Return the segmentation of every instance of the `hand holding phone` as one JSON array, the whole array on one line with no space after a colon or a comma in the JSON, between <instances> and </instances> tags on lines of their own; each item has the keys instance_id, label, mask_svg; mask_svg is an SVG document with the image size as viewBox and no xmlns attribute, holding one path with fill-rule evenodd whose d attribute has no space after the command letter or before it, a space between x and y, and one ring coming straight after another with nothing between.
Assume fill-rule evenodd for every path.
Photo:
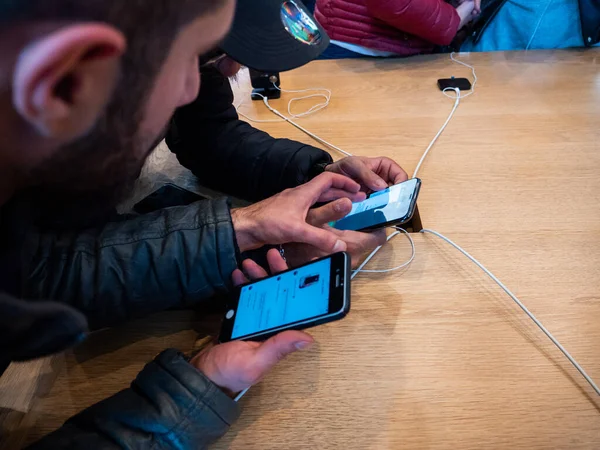
<instances>
[{"instance_id":1,"label":"hand holding phone","mask_svg":"<svg viewBox=\"0 0 600 450\"><path fill-rule=\"evenodd\" d=\"M235 341L217 345L200 353L189 362L199 370L216 385L232 394L239 392L257 383L283 358L296 351L308 349L314 341L308 334L300 331L285 331L262 343L256 342Z\"/></svg>"},{"instance_id":2,"label":"hand holding phone","mask_svg":"<svg viewBox=\"0 0 600 450\"><path fill-rule=\"evenodd\" d=\"M316 203L327 202L344 197L357 201L364 199L365 195L360 189L360 185L349 178L338 174L328 173L323 173L303 185L285 191L247 207L235 209L231 212L232 221L238 245L242 252L259 248L268 244L273 245L284 244L290 242L298 242L314 246L328 252L344 251L347 246L328 230L312 226L305 220L312 206Z\"/></svg>"},{"instance_id":3,"label":"hand holding phone","mask_svg":"<svg viewBox=\"0 0 600 450\"><path fill-rule=\"evenodd\" d=\"M231 395L241 391L255 384L284 357L296 351L308 349L314 341L310 335L300 331L284 331L261 343L246 341L235 341L210 347L204 350L189 361L194 366L216 385ZM252 260L245 260L242 265L245 272L251 280L261 279L268 276L266 271ZM267 253L267 258L271 272L275 273L288 268L286 263L277 250L273 249ZM238 285L250 282L244 273L238 269L232 275L234 284Z\"/></svg>"},{"instance_id":4,"label":"hand holding phone","mask_svg":"<svg viewBox=\"0 0 600 450\"><path fill-rule=\"evenodd\" d=\"M345 253L338 253L310 263L240 287L232 295L223 324L219 340L224 343L233 340L263 340L281 331L293 329L302 329L343 318L350 310L350 257Z\"/></svg>"},{"instance_id":5,"label":"hand holding phone","mask_svg":"<svg viewBox=\"0 0 600 450\"><path fill-rule=\"evenodd\" d=\"M339 199L318 208L312 208L306 220L315 227L323 227L337 235L339 239L346 243L346 252L351 256L351 264L353 268L358 266L365 254L369 253L379 246L386 242L387 234L385 229L374 230L369 232L360 232L345 230L339 230L331 227L330 224L342 219L351 212L353 205L349 199ZM283 245L286 259L292 266L299 266L315 259L328 255L328 252L323 252L312 246L301 244L292 243Z\"/></svg>"}]
</instances>

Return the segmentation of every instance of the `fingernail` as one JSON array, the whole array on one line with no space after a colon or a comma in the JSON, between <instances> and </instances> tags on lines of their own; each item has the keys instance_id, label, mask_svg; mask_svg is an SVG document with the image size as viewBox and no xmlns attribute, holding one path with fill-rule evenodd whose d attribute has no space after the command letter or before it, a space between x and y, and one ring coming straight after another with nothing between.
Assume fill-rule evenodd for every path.
<instances>
[{"instance_id":1,"label":"fingernail","mask_svg":"<svg viewBox=\"0 0 600 450\"><path fill-rule=\"evenodd\" d=\"M334 206L334 210L337 212L342 212L348 209L348 203L345 201L338 201Z\"/></svg>"},{"instance_id":2,"label":"fingernail","mask_svg":"<svg viewBox=\"0 0 600 450\"><path fill-rule=\"evenodd\" d=\"M342 240L337 240L335 245L333 249L334 252L339 252L344 251L346 250L346 246L345 242L341 241Z\"/></svg>"},{"instance_id":3,"label":"fingernail","mask_svg":"<svg viewBox=\"0 0 600 450\"><path fill-rule=\"evenodd\" d=\"M381 180L377 180L375 184L376 184L376 186L383 189L383 188L387 188L388 186L386 182L380 179Z\"/></svg>"},{"instance_id":4,"label":"fingernail","mask_svg":"<svg viewBox=\"0 0 600 450\"><path fill-rule=\"evenodd\" d=\"M303 350L308 348L313 344L310 342L304 341L300 341L295 344L295 347L299 350Z\"/></svg>"}]
</instances>

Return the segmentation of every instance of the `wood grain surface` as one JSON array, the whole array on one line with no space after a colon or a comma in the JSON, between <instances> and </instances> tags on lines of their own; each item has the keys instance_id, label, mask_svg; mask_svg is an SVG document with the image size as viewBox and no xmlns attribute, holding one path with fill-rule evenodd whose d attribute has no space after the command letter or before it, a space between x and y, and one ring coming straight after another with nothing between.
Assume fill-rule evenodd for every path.
<instances>
[{"instance_id":1,"label":"wood grain surface","mask_svg":"<svg viewBox=\"0 0 600 450\"><path fill-rule=\"evenodd\" d=\"M416 235L417 259L404 271L382 275L360 274L353 283L352 310L347 319L311 330L318 343L312 350L289 358L243 399L244 415L214 447L225 449L374 449L397 448L432 449L600 449L600 400L560 353L495 284L455 250L431 235ZM598 382L600 371L600 50L460 55L463 60L475 66L479 79L475 94L466 99L420 171L423 184L419 205L424 226L447 235L474 255L514 291ZM470 75L469 70L452 63L446 54L399 60L355 60L316 62L283 76L283 87L293 89L321 86L333 89L333 99L328 109L300 121L303 126L354 154L391 156L411 173L426 146L449 114L453 102L436 89L437 78ZM184 313L170 313L133 325L132 336L117 345L123 334L109 335L89 358L68 357L66 370L49 396L40 403L31 437L49 431L73 413L127 385L147 360L166 346L191 347L195 338ZM374 260L372 268L393 267L409 256L408 243L399 236ZM310 139L284 122L256 125L279 137L288 137L312 143ZM261 103L245 101L242 110L259 119L274 119ZM242 80L237 93L238 102L248 98L248 85ZM271 104L285 111L290 93Z\"/></svg>"}]
</instances>

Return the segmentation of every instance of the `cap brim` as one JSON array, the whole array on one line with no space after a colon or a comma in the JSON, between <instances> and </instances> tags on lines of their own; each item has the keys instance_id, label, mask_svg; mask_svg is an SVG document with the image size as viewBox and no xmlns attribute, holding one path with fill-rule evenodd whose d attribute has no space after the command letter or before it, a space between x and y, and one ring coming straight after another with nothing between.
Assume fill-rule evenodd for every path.
<instances>
[{"instance_id":1,"label":"cap brim","mask_svg":"<svg viewBox=\"0 0 600 450\"><path fill-rule=\"evenodd\" d=\"M233 27L221 46L227 54L240 63L250 68L264 72L277 72L289 70L302 66L315 59L326 49L330 41L326 33L301 2L297 0L238 0ZM293 33L286 26L284 16L291 9L301 15L299 37L295 37ZM311 32L305 34L307 30ZM306 35L310 36L307 40Z\"/></svg>"}]
</instances>

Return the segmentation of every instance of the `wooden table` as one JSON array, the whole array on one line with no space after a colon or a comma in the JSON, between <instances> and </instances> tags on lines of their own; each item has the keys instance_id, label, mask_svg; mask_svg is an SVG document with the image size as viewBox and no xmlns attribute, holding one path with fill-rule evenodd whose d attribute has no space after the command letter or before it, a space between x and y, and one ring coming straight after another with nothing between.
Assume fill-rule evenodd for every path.
<instances>
[{"instance_id":1,"label":"wooden table","mask_svg":"<svg viewBox=\"0 0 600 450\"><path fill-rule=\"evenodd\" d=\"M498 287L455 250L431 235L416 235L417 258L405 272L358 276L353 286L352 312L345 320L311 330L319 344L310 351L290 357L243 399L244 415L215 448L255 449L320 448L531 449L600 448L600 400L559 352ZM464 100L419 173L424 182L419 205L424 226L439 231L463 246L505 282L553 333L595 379L600 382L600 56L599 50L462 55L463 60L475 66L479 80L475 94ZM452 63L447 55L396 60L316 62L282 77L286 90L322 86L333 89L332 104L324 111L300 121L303 126L355 155L386 155L398 161L411 173L426 146L445 120L453 104L436 89L437 78L470 75L469 70ZM40 407L41 412L35 427L38 434L54 427L72 413L127 385L152 354L169 345L191 346L194 337L182 317L181 331L167 331L157 338L153 332L90 358L71 358L66 372ZM372 264L377 268L391 267L409 256L407 241L397 237ZM287 123L260 125L274 135L312 141ZM261 103L246 103L241 109L258 118L273 119ZM284 110L286 96L272 105Z\"/></svg>"}]
</instances>

